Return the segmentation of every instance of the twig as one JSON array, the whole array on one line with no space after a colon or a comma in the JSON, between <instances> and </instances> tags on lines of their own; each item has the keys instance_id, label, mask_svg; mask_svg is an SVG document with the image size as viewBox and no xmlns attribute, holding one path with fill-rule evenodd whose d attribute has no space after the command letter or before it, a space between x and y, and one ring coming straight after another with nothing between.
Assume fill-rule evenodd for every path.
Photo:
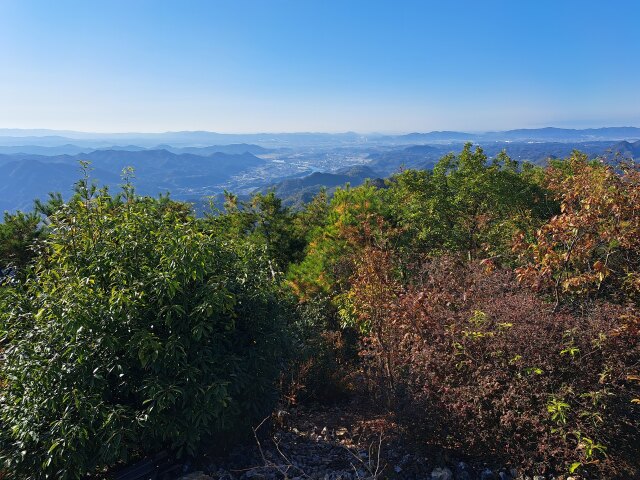
<instances>
[{"instance_id":1,"label":"twig","mask_svg":"<svg viewBox=\"0 0 640 480\"><path fill-rule=\"evenodd\" d=\"M279 445L272 437L272 440L276 449L281 457L286 461L285 468L267 459L264 453L261 442L258 437L257 432L270 417L268 415L257 427L253 428L253 434L261 456L264 463L264 467L255 467L247 470L252 470L260 468L272 468L278 471L287 480L289 477L288 473L290 469L295 469L299 471L304 478L310 478L301 468L296 466L291 463L284 453L280 450Z\"/></svg>"},{"instance_id":2,"label":"twig","mask_svg":"<svg viewBox=\"0 0 640 480\"><path fill-rule=\"evenodd\" d=\"M383 434L380 432L378 443L378 446L376 454L376 459L375 470L373 467L371 460L373 444L370 444L368 454L368 462L366 463L357 455L350 449L344 446L342 447L346 450L367 470L370 476L368 478L371 480L377 480L381 472L380 466L381 460L380 458L382 447ZM355 472L357 477L360 478L360 476L353 462L351 465Z\"/></svg>"}]
</instances>

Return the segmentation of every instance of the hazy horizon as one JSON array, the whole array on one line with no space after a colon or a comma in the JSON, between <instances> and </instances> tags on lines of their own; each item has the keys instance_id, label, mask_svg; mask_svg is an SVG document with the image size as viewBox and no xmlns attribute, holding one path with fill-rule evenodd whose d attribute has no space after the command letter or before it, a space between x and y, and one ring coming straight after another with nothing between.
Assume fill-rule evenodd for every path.
<instances>
[{"instance_id":1,"label":"hazy horizon","mask_svg":"<svg viewBox=\"0 0 640 480\"><path fill-rule=\"evenodd\" d=\"M467 130L439 129L422 131L417 129L396 131L364 131L352 130L318 131L293 130L287 131L224 131L202 130L189 130L185 129L179 130L139 131L134 130L128 131L101 131L79 130L59 129L42 127L28 128L0 127L0 136L15 136L22 137L39 136L34 132L39 132L61 136L65 134L104 135L122 136L127 135L151 135L193 133L209 133L213 134L246 136L255 135L291 135L300 134L321 135L325 134L334 135L348 134L365 135L380 135L384 136L407 135L414 133L436 133L445 132L468 133L472 135L520 130L561 129L582 131L586 130L640 128L640 124L634 125L599 125L588 127L574 127L568 126L546 125L539 127L523 127L515 126L507 129ZM31 132L28 134L18 135L24 132Z\"/></svg>"},{"instance_id":2,"label":"hazy horizon","mask_svg":"<svg viewBox=\"0 0 640 480\"><path fill-rule=\"evenodd\" d=\"M109 2L7 0L0 3L0 61L4 67L0 82L0 128L42 128L94 132L128 132L209 131L223 133L289 132L341 132L392 133L449 130L473 132L545 127L582 128L616 125L640 125L640 65L633 61L638 51L635 20L640 12L638 2L624 1L606 5L599 2L485 2L457 1L443 5L417 1L381 2L210 1L166 2L116 0Z\"/></svg>"}]
</instances>

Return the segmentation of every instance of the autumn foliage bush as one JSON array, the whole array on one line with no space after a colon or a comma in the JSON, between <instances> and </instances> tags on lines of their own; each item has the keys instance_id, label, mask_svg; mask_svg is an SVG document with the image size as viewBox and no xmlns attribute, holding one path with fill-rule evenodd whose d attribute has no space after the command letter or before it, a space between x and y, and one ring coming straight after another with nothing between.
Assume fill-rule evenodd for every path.
<instances>
[{"instance_id":1,"label":"autumn foliage bush","mask_svg":"<svg viewBox=\"0 0 640 480\"><path fill-rule=\"evenodd\" d=\"M374 398L396 408L419 443L455 450L458 455L489 457L537 472L580 473L612 478L640 475L640 422L638 383L640 363L640 310L640 173L634 165L609 165L576 152L565 160L552 161L547 169L517 164L504 153L490 161L481 150L466 145L459 155L447 155L430 171L405 171L389 179L386 189L361 188L340 192L329 205L325 225L315 230L302 263L290 269L290 283L303 304L314 304L320 293L335 308L341 327L357 330L361 364L357 366Z\"/></svg>"},{"instance_id":2,"label":"autumn foliage bush","mask_svg":"<svg viewBox=\"0 0 640 480\"><path fill-rule=\"evenodd\" d=\"M507 270L493 270L478 262L470 264L447 258L426 262L406 288L401 288L384 274L377 275L373 265L383 266L385 254L379 253L374 262L364 262L368 275L355 275L354 284L355 291L376 293L368 297L359 295L361 321L370 321L363 354L374 378L384 378L384 385L374 381L374 391L392 391L395 404L418 440L424 443L461 451L470 456L493 457L538 471L593 471L613 478L616 473L640 474L638 407L631 403L634 388L625 376L637 365L640 353L637 331L637 313L612 304L600 304L584 315L553 311L552 307L518 284L513 273Z\"/></svg>"},{"instance_id":3,"label":"autumn foliage bush","mask_svg":"<svg viewBox=\"0 0 640 480\"><path fill-rule=\"evenodd\" d=\"M553 293L556 302L569 298L587 298L608 297L618 302L627 301L640 305L640 170L634 165L619 165L617 170L612 166L596 161L589 161L586 155L575 152L567 160L554 163L547 169L544 184L560 204L561 212L531 234L521 232L513 249L520 254L523 265L517 269L519 280L539 290Z\"/></svg>"}]
</instances>

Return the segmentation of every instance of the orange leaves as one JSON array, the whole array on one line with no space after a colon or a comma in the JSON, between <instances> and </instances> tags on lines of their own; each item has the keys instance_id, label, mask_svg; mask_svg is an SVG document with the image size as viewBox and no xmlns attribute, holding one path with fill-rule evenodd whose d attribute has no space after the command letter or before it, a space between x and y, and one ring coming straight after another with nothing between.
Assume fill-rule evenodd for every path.
<instances>
[{"instance_id":1,"label":"orange leaves","mask_svg":"<svg viewBox=\"0 0 640 480\"><path fill-rule=\"evenodd\" d=\"M394 277L394 267L391 255L388 251L372 247L366 247L359 259L355 261L355 270L350 280L351 287L348 293L348 298L358 326L362 331L375 334L380 332L382 319L386 319L399 292L400 288L398 283Z\"/></svg>"},{"instance_id":2,"label":"orange leaves","mask_svg":"<svg viewBox=\"0 0 640 480\"><path fill-rule=\"evenodd\" d=\"M604 262L600 260L597 260L593 265L593 269L599 281L601 282L609 275L610 271L610 269L606 266Z\"/></svg>"},{"instance_id":3,"label":"orange leaves","mask_svg":"<svg viewBox=\"0 0 640 480\"><path fill-rule=\"evenodd\" d=\"M519 281L535 287L555 289L555 294L590 295L604 292L613 296L620 296L623 283L634 290L632 297L640 296L640 284L624 281L630 275L640 271L640 171L625 166L621 172L608 165L590 161L582 154L574 153L570 158L547 169L545 181L547 187L560 202L561 213L553 217L535 233L533 240L526 241L523 234L514 239L513 250L519 252L524 265L517 270Z\"/></svg>"},{"instance_id":4,"label":"orange leaves","mask_svg":"<svg viewBox=\"0 0 640 480\"><path fill-rule=\"evenodd\" d=\"M496 266L495 262L493 258L488 258L481 261L480 260L480 265L484 267L484 269L485 273L489 274L496 270Z\"/></svg>"}]
</instances>

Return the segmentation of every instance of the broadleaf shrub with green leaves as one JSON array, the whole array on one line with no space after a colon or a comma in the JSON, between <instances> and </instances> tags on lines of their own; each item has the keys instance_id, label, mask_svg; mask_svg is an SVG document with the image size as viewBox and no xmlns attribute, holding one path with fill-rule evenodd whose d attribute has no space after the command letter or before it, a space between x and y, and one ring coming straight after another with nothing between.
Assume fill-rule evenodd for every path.
<instances>
[{"instance_id":1,"label":"broadleaf shrub with green leaves","mask_svg":"<svg viewBox=\"0 0 640 480\"><path fill-rule=\"evenodd\" d=\"M276 386L288 337L285 314L286 303L280 296L263 249L220 237L206 230L206 225L193 217L188 206L167 199L137 198L129 184L118 197L90 187L86 178L79 183L78 194L55 214L41 255L33 263L24 282L3 291L0 308L1 345L6 359L0 364L0 456L6 473L13 478L77 478L145 453L168 448L180 454L194 454L205 441L224 435L226 441L270 413L277 398Z\"/></svg>"}]
</instances>

